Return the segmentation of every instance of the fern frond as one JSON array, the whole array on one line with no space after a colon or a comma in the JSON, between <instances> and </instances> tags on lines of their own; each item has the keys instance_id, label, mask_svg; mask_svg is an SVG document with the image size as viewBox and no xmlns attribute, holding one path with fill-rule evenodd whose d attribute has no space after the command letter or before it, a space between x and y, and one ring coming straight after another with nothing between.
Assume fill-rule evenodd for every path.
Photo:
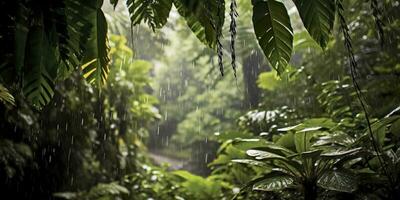
<instances>
[{"instance_id":1,"label":"fern frond","mask_svg":"<svg viewBox=\"0 0 400 200\"><path fill-rule=\"evenodd\" d=\"M132 25L136 25L142 22L147 23L154 32L156 28L162 28L167 22L172 5L172 0L127 0L127 4L130 15Z\"/></svg>"}]
</instances>

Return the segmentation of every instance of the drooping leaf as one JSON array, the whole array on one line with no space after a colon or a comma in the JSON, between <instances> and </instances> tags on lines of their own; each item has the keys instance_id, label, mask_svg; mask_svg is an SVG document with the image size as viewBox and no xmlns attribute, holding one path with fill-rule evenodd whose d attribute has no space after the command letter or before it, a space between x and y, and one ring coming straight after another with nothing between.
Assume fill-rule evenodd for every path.
<instances>
[{"instance_id":1,"label":"drooping leaf","mask_svg":"<svg viewBox=\"0 0 400 200\"><path fill-rule=\"evenodd\" d=\"M283 173L277 172L271 172L271 173L265 176L264 179L258 182L253 185L253 190L270 191L275 191L282 190L287 188L292 187L294 180L292 177L287 175Z\"/></svg>"},{"instance_id":2,"label":"drooping leaf","mask_svg":"<svg viewBox=\"0 0 400 200\"><path fill-rule=\"evenodd\" d=\"M186 22L189 27L199 40L207 45L211 48L215 48L217 44L217 34L221 31L224 22L224 18L225 6L224 1L214 0L173 0L173 2L179 13L179 14L185 18Z\"/></svg>"},{"instance_id":3,"label":"drooping leaf","mask_svg":"<svg viewBox=\"0 0 400 200\"><path fill-rule=\"evenodd\" d=\"M55 23L57 38L60 59L61 63L59 67L58 74L58 78L61 79L68 77L70 72L78 68L84 56L86 46L85 46L91 33L92 24L91 19L87 19L82 13L88 13L92 12L92 6L97 2L90 1L86 1L64 0L65 4L60 3L57 9L52 12L55 19L56 17Z\"/></svg>"},{"instance_id":4,"label":"drooping leaf","mask_svg":"<svg viewBox=\"0 0 400 200\"><path fill-rule=\"evenodd\" d=\"M109 70L109 49L107 35L107 23L104 14L99 6L98 8L92 10L92 12L87 15L87 19L93 19L93 25L90 38L87 43L88 43L84 58L82 67L83 75L88 82L96 85L99 87L105 84L108 76Z\"/></svg>"},{"instance_id":5,"label":"drooping leaf","mask_svg":"<svg viewBox=\"0 0 400 200\"><path fill-rule=\"evenodd\" d=\"M284 72L290 60L293 47L293 31L291 25L289 16L287 11L284 5L281 0L252 0L253 6L253 17L252 17L254 29L258 42L264 53L271 65L278 73L280 75Z\"/></svg>"},{"instance_id":6,"label":"drooping leaf","mask_svg":"<svg viewBox=\"0 0 400 200\"><path fill-rule=\"evenodd\" d=\"M142 22L147 23L153 31L157 28L162 28L167 22L172 5L172 0L127 0L127 4L130 15L132 25L136 25Z\"/></svg>"},{"instance_id":7,"label":"drooping leaf","mask_svg":"<svg viewBox=\"0 0 400 200\"><path fill-rule=\"evenodd\" d=\"M335 17L335 2L331 0L296 0L295 4L299 12L301 18L305 27L308 31L314 40L323 48L325 48L329 40L329 36L333 28Z\"/></svg>"},{"instance_id":8,"label":"drooping leaf","mask_svg":"<svg viewBox=\"0 0 400 200\"><path fill-rule=\"evenodd\" d=\"M328 171L321 175L317 182L317 185L325 189L330 190L342 192L349 192L347 193L354 192L357 188L357 180L355 175L349 172L342 170L330 170L332 171Z\"/></svg>"},{"instance_id":9,"label":"drooping leaf","mask_svg":"<svg viewBox=\"0 0 400 200\"><path fill-rule=\"evenodd\" d=\"M15 105L15 101L14 97L10 94L7 88L5 88L1 83L0 86L0 101L4 102L2 103L7 103L13 105Z\"/></svg>"},{"instance_id":10,"label":"drooping leaf","mask_svg":"<svg viewBox=\"0 0 400 200\"><path fill-rule=\"evenodd\" d=\"M54 49L49 45L49 41L45 33L42 25L38 25L31 28L28 35L27 42L27 46L25 56L25 62L23 72L24 72L23 77L24 77L23 84L23 92L26 98L34 105L39 108L47 104L51 99L54 94L54 80L56 75L55 73L57 69L57 62L55 58Z\"/></svg>"}]
</instances>

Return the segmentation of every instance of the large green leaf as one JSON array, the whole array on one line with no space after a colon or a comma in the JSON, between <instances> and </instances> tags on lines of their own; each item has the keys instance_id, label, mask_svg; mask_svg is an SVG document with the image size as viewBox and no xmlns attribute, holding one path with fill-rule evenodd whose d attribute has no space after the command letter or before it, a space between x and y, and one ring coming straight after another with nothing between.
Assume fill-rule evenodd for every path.
<instances>
[{"instance_id":1,"label":"large green leaf","mask_svg":"<svg viewBox=\"0 0 400 200\"><path fill-rule=\"evenodd\" d=\"M252 157L254 157L258 160L271 159L281 159L286 160L286 158L277 154L272 153L270 152L259 150L250 149L252 150L246 150L246 154Z\"/></svg>"},{"instance_id":2,"label":"large green leaf","mask_svg":"<svg viewBox=\"0 0 400 200\"><path fill-rule=\"evenodd\" d=\"M189 27L199 40L207 45L211 48L215 48L217 44L217 34L221 31L224 22L224 18L225 6L224 1L220 0L173 0L173 2L178 11L180 15L184 17Z\"/></svg>"},{"instance_id":3,"label":"large green leaf","mask_svg":"<svg viewBox=\"0 0 400 200\"><path fill-rule=\"evenodd\" d=\"M255 160L247 159L233 159L232 162L237 163L239 163L251 165L255 166L266 167L267 165L263 162Z\"/></svg>"},{"instance_id":4,"label":"large green leaf","mask_svg":"<svg viewBox=\"0 0 400 200\"><path fill-rule=\"evenodd\" d=\"M355 191L357 188L357 181L355 175L349 172L342 170L332 170L326 172L318 179L317 184L321 187L328 190L332 190L342 192L347 192L349 193Z\"/></svg>"},{"instance_id":5,"label":"large green leaf","mask_svg":"<svg viewBox=\"0 0 400 200\"><path fill-rule=\"evenodd\" d=\"M143 22L147 23L153 31L157 28L162 28L167 22L172 5L172 0L127 0L127 4L130 15L131 22L134 26Z\"/></svg>"},{"instance_id":6,"label":"large green leaf","mask_svg":"<svg viewBox=\"0 0 400 200\"><path fill-rule=\"evenodd\" d=\"M308 31L314 40L323 48L325 48L329 40L329 36L333 28L335 17L335 2L332 0L296 0L295 3L298 10L301 18L305 27Z\"/></svg>"},{"instance_id":7,"label":"large green leaf","mask_svg":"<svg viewBox=\"0 0 400 200\"><path fill-rule=\"evenodd\" d=\"M53 88L54 84L55 72L57 68L57 63L54 52L54 48L50 46L47 36L42 25L38 25L31 28L28 35L26 48L24 69L23 70L23 91L25 96L31 103L39 108L47 104L51 99L54 94Z\"/></svg>"},{"instance_id":8,"label":"large green leaf","mask_svg":"<svg viewBox=\"0 0 400 200\"><path fill-rule=\"evenodd\" d=\"M87 16L87 19L93 19L93 25L91 33L91 37L89 38L82 67L83 73L84 76L89 83L95 84L100 87L105 84L108 76L109 70L109 63L110 59L108 54L109 50L107 35L107 23L104 14L99 6L91 11Z\"/></svg>"},{"instance_id":9,"label":"large green leaf","mask_svg":"<svg viewBox=\"0 0 400 200\"><path fill-rule=\"evenodd\" d=\"M311 147L311 142L309 141L313 138L314 134L312 131L305 131L301 132L297 132L293 135L295 136L294 139L295 145L297 152L301 153L302 152L309 151Z\"/></svg>"},{"instance_id":10,"label":"large green leaf","mask_svg":"<svg viewBox=\"0 0 400 200\"><path fill-rule=\"evenodd\" d=\"M253 17L252 17L254 29L258 42L269 61L271 65L278 73L280 75L284 72L290 60L293 47L293 31L291 25L289 16L285 7L281 0L252 0L253 6Z\"/></svg>"},{"instance_id":11,"label":"large green leaf","mask_svg":"<svg viewBox=\"0 0 400 200\"><path fill-rule=\"evenodd\" d=\"M254 184L253 185L253 190L270 191L275 191L282 190L287 188L292 187L294 180L292 177L280 172L271 172L271 173L265 176L264 179Z\"/></svg>"}]
</instances>

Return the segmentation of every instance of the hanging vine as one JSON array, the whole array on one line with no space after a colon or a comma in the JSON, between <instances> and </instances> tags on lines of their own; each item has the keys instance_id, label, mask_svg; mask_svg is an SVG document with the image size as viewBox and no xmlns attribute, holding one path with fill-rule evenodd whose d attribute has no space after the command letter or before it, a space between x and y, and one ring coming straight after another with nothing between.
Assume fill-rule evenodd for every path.
<instances>
[{"instance_id":1,"label":"hanging vine","mask_svg":"<svg viewBox=\"0 0 400 200\"><path fill-rule=\"evenodd\" d=\"M235 48L236 30L236 25L237 27L236 20L237 16L238 18L237 5L236 0L231 0L230 9L230 16L231 20L229 32L231 33L230 47L231 49L231 63L235 78L236 78L237 75L236 70L237 66L236 65L236 55Z\"/></svg>"},{"instance_id":2,"label":"hanging vine","mask_svg":"<svg viewBox=\"0 0 400 200\"><path fill-rule=\"evenodd\" d=\"M337 0L336 3L340 27L344 38L344 44L348 54L349 63L350 67L350 72L352 80L353 85L357 95L357 97L364 112L370 138L373 148L377 156L379 163L383 170L385 175L393 187L393 182L392 178L389 174L384 160L382 158L381 154L381 150L376 143L376 141L371 127L371 123L369 115L366 108L366 103L362 93L361 88L359 84L356 79L357 73L357 62L355 58L353 49L352 44L352 40L350 35L350 31L347 24L346 20L344 16L344 9L342 0Z\"/></svg>"}]
</instances>

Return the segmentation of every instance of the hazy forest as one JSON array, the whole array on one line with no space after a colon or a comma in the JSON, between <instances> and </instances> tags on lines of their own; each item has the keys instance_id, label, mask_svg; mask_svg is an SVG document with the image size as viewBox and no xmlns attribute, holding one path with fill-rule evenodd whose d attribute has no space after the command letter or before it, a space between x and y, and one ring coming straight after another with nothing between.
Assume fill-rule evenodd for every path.
<instances>
[{"instance_id":1,"label":"hazy forest","mask_svg":"<svg viewBox=\"0 0 400 200\"><path fill-rule=\"evenodd\" d=\"M400 200L400 0L1 0L0 5L0 155L0 199L10 200Z\"/></svg>"}]
</instances>

